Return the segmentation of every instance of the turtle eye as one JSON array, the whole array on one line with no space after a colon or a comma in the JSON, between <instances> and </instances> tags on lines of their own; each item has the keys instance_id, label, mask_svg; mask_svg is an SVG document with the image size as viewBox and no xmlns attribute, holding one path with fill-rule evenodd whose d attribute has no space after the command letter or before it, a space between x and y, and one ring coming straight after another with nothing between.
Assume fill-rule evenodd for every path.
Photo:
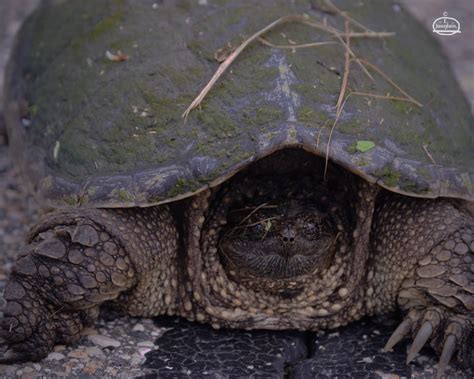
<instances>
[{"instance_id":1,"label":"turtle eye","mask_svg":"<svg viewBox=\"0 0 474 379\"><path fill-rule=\"evenodd\" d=\"M316 227L314 222L312 221L311 221L306 224L306 231L309 233L314 233L316 231Z\"/></svg>"},{"instance_id":2,"label":"turtle eye","mask_svg":"<svg viewBox=\"0 0 474 379\"><path fill-rule=\"evenodd\" d=\"M308 239L312 239L318 236L319 234L319 226L314 219L309 219L311 220L307 220L305 224L304 231L305 234Z\"/></svg>"},{"instance_id":3,"label":"turtle eye","mask_svg":"<svg viewBox=\"0 0 474 379\"><path fill-rule=\"evenodd\" d=\"M264 225L261 224L263 223L257 223L257 224L251 227L250 233L253 238L257 239L261 239L265 234L265 229Z\"/></svg>"}]
</instances>

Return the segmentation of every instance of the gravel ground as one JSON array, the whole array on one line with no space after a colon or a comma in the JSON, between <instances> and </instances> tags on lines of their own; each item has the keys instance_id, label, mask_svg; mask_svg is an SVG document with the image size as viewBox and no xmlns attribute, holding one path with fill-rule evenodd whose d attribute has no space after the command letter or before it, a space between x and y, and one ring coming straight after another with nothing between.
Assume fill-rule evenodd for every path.
<instances>
[{"instance_id":1,"label":"gravel ground","mask_svg":"<svg viewBox=\"0 0 474 379\"><path fill-rule=\"evenodd\" d=\"M0 365L0 376L30 378L40 375L51 376L75 376L83 378L100 377L130 377L151 374L146 377L175 377L196 374L196 361L182 365L179 369L170 364L178 356L172 352L183 352L189 341L187 336L195 335L193 350L205 352L201 359L220 361L205 354L209 346L216 349L228 346L229 340L223 337L229 333L239 341L247 335L239 332L225 332L218 334L201 326L175 321L156 322L148 319L137 319L104 312L95 329L88 329L80 341L71 347L57 346L47 359L41 362L15 365ZM29 226L37 219L39 211L35 203L22 186L19 174L7 156L6 139L2 137L0 120L0 253L0 289L2 289L16 253L20 248ZM474 10L471 0L405 0L409 7L429 29L434 18L446 11L461 22L462 33L451 37L438 37L450 58L459 80L473 105L474 101L474 55L473 51L474 29L472 25ZM270 358L261 364L280 368L281 376L291 366L294 377L304 377L307 373L313 375L324 366L320 366L329 355L312 353L332 349L340 356L350 336L359 336L361 328L366 327L372 333L374 325L362 323L344 331L333 333L330 340L322 335L305 335L297 338L293 335L284 335L280 341L274 342L281 350L276 349L275 360ZM2 84L2 73L14 35L21 21L39 1L37 0L0 0L0 89ZM385 365L379 376L396 378L401 376L432 377L433 357L429 350L407 369L399 365L399 357L405 353L403 345L397 350L393 360L388 363L374 355L361 357L364 367L374 375L379 361ZM253 344L262 341L273 340L269 332L266 337L252 338ZM307 357L296 367L294 361L299 355L305 353ZM470 373L452 372L450 376L473 377ZM287 347L293 340L298 354L289 352ZM333 375L344 375L344 371L331 371ZM374 337L371 343L377 344L380 338ZM151 351L145 364L145 353ZM288 361L280 359L289 353ZM243 368L248 367L248 362L242 362ZM352 356L349 350L346 356ZM356 362L351 367L358 367ZM258 371L263 374L269 371ZM0 105L2 95L0 90Z\"/></svg>"}]
</instances>

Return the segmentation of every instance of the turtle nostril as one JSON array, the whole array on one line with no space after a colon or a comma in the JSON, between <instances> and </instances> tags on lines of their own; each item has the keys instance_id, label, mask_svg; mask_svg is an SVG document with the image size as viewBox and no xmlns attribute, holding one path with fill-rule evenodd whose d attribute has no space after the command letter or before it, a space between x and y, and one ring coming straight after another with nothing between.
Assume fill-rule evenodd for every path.
<instances>
[{"instance_id":1,"label":"turtle nostril","mask_svg":"<svg viewBox=\"0 0 474 379\"><path fill-rule=\"evenodd\" d=\"M295 242L295 238L293 237L288 237L284 236L286 237L282 237L282 241L285 243L293 243Z\"/></svg>"}]
</instances>

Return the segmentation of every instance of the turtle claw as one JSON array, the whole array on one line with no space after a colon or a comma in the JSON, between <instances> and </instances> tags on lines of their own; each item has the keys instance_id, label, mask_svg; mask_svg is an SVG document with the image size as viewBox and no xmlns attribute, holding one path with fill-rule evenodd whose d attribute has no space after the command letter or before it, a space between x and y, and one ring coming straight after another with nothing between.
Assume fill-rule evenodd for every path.
<instances>
[{"instance_id":1,"label":"turtle claw","mask_svg":"<svg viewBox=\"0 0 474 379\"><path fill-rule=\"evenodd\" d=\"M445 370L449 363L454 353L456 348L457 340L456 336L450 333L447 337L444 343L443 348L438 366L437 372L436 379L440 379L443 375Z\"/></svg>"},{"instance_id":2,"label":"turtle claw","mask_svg":"<svg viewBox=\"0 0 474 379\"><path fill-rule=\"evenodd\" d=\"M425 321L419 330L408 352L407 357L406 363L409 364L424 346L431 336L433 332L433 327L429 321Z\"/></svg>"},{"instance_id":3,"label":"turtle claw","mask_svg":"<svg viewBox=\"0 0 474 379\"><path fill-rule=\"evenodd\" d=\"M391 351L394 346L402 340L410 333L412 327L413 321L412 323L411 319L407 318L399 325L390 337L383 349L384 353L385 352Z\"/></svg>"},{"instance_id":4,"label":"turtle claw","mask_svg":"<svg viewBox=\"0 0 474 379\"><path fill-rule=\"evenodd\" d=\"M472 332L472 319L463 315L456 315L440 307L430 307L424 310L418 309L411 309L406 317L399 325L388 340L382 351L388 352L399 342L410 335L413 335L413 342L408 350L406 363L409 364L416 356L424 346L428 343L437 351L440 357L437 370L437 379L440 379L444 374L453 356L457 356L458 360L461 364L469 366L472 360L470 350L472 347L466 343L469 339Z\"/></svg>"}]
</instances>

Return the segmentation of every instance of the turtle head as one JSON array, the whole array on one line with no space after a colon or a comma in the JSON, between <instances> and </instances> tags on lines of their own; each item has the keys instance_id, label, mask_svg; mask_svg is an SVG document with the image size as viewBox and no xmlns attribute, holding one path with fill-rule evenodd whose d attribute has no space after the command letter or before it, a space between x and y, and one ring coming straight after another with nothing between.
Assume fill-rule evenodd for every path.
<instances>
[{"instance_id":1,"label":"turtle head","mask_svg":"<svg viewBox=\"0 0 474 379\"><path fill-rule=\"evenodd\" d=\"M229 211L227 228L222 235L220 242L220 251L224 263L229 270L234 269L237 277L246 278L289 279L308 274L314 274L325 269L330 265L334 253L338 233L335 221L328 212L323 212L314 205L304 200L284 200L286 201L264 203L256 207L247 207Z\"/></svg>"}]
</instances>

